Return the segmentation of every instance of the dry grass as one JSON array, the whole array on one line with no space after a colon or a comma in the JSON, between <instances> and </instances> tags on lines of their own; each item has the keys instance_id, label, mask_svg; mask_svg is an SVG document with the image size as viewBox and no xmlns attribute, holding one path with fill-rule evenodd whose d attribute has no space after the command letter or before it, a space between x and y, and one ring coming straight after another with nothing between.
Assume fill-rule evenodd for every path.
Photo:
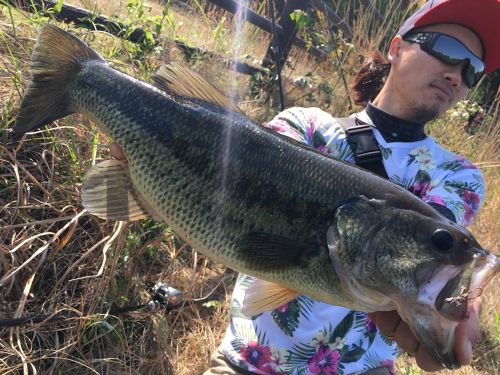
<instances>
[{"instance_id":1,"label":"dry grass","mask_svg":"<svg viewBox=\"0 0 500 375\"><path fill-rule=\"evenodd\" d=\"M40 130L26 137L21 144L6 144L8 130L13 120L26 84L28 59L40 20L0 6L0 320L39 314L67 313L70 318L0 329L0 374L200 374L207 366L210 353L216 348L225 330L234 273L208 260L180 242L167 226L148 221L131 224L103 221L87 214L79 202L79 189L84 173L93 164L108 157L108 138L96 132L95 125L79 115L54 122L48 130ZM232 57L233 48L230 17L223 21L211 14L203 15L174 10L175 27L165 30L160 48L137 57L130 44L104 33L74 30L116 66L141 79L146 79L162 62L184 58L167 37L180 37L193 44ZM472 229L484 246L497 253L500 194L495 183L499 176L498 144L500 138L498 120L500 102L498 97L480 132L465 138L464 122L448 116L432 126L432 133L448 147L463 154L483 167L489 188L486 203ZM340 113L347 113L347 91L339 78L337 65L315 62L302 51L294 50L285 72L288 104L315 105ZM241 107L256 121L266 121L277 111L276 96L268 95L265 84L250 93L249 77L239 76L235 80L222 63L200 58L189 62L220 87L232 87ZM483 338L476 349L473 366L460 369L457 374L495 374L499 372L500 319L497 280L485 292L483 318ZM139 311L117 317L107 313L110 307L149 302L148 286L160 281L168 283L184 291L187 303L171 310ZM359 56L377 43L383 32L367 38L365 13L356 24L355 47L344 46L342 65L349 78L359 65ZM246 25L239 56L250 55L260 59L265 55L269 36ZM125 15L125 2L102 2L83 0L76 4L85 7L102 9L104 13ZM412 359L403 356L397 363L400 374L420 374ZM335 94L330 103L318 87L326 82ZM310 88L300 88L292 83L298 77L306 78ZM156 15L162 11L158 2L148 4Z\"/></svg>"}]
</instances>

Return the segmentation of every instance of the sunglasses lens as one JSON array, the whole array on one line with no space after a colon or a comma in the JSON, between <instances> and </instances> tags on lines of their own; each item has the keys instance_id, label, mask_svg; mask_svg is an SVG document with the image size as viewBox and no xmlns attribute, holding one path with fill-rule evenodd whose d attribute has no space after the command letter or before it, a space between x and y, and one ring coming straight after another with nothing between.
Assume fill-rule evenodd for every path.
<instances>
[{"instance_id":1,"label":"sunglasses lens","mask_svg":"<svg viewBox=\"0 0 500 375\"><path fill-rule=\"evenodd\" d=\"M483 73L483 69L482 69L478 72L476 68L469 62L469 64L465 67L464 68L463 74L470 87L474 86L480 79L482 77Z\"/></svg>"},{"instance_id":2,"label":"sunglasses lens","mask_svg":"<svg viewBox=\"0 0 500 375\"><path fill-rule=\"evenodd\" d=\"M440 35L433 45L430 52L445 63L455 65L460 63L465 60L467 60L467 64L464 68L463 75L469 87L471 87L478 82L482 75L484 70L484 63L461 43L455 39L444 35Z\"/></svg>"}]
</instances>

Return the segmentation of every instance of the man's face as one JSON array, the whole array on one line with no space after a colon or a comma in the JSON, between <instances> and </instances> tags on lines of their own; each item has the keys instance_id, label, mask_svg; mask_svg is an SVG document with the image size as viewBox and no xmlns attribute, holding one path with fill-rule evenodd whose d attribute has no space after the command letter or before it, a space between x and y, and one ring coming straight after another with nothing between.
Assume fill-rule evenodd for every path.
<instances>
[{"instance_id":1,"label":"man's face","mask_svg":"<svg viewBox=\"0 0 500 375\"><path fill-rule=\"evenodd\" d=\"M453 106L456 102L465 98L469 90L462 76L462 70L466 62L455 65L446 64L422 50L419 44L408 42L399 39L392 41L389 56L392 66L390 76L387 83L404 109L406 119L418 122L427 122L437 117ZM462 26L454 24L437 24L420 29L421 31L438 32L454 37L460 41L481 59L483 54L481 41L474 32Z\"/></svg>"}]
</instances>

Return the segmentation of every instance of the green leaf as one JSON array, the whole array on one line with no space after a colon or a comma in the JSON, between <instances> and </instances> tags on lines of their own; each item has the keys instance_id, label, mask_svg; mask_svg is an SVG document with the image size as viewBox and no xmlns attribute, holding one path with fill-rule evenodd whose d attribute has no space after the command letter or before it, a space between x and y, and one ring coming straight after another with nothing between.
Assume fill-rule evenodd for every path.
<instances>
[{"instance_id":1,"label":"green leaf","mask_svg":"<svg viewBox=\"0 0 500 375\"><path fill-rule=\"evenodd\" d=\"M324 137L319 131L315 131L313 134L312 139L312 146L315 148L317 148L321 146L326 146L326 141Z\"/></svg>"},{"instance_id":2,"label":"green leaf","mask_svg":"<svg viewBox=\"0 0 500 375\"><path fill-rule=\"evenodd\" d=\"M269 339L266 338L266 331L264 330L262 331L258 331L257 334L257 342L262 345L269 346Z\"/></svg>"},{"instance_id":3,"label":"green leaf","mask_svg":"<svg viewBox=\"0 0 500 375\"><path fill-rule=\"evenodd\" d=\"M415 156L411 155L409 155L408 162L407 161L407 166L410 166L415 160Z\"/></svg>"},{"instance_id":4,"label":"green leaf","mask_svg":"<svg viewBox=\"0 0 500 375\"><path fill-rule=\"evenodd\" d=\"M354 311L350 311L344 318L336 327L330 339L332 343L334 342L337 337L341 338L345 337L347 333L351 328L353 324L354 320Z\"/></svg>"},{"instance_id":5,"label":"green leaf","mask_svg":"<svg viewBox=\"0 0 500 375\"><path fill-rule=\"evenodd\" d=\"M415 181L420 183L425 182L430 182L431 180L431 178L428 172L421 170L419 170L416 175L415 177Z\"/></svg>"},{"instance_id":6,"label":"green leaf","mask_svg":"<svg viewBox=\"0 0 500 375\"><path fill-rule=\"evenodd\" d=\"M60 13L64 4L64 0L58 0L54 7L55 12Z\"/></svg>"},{"instance_id":7,"label":"green leaf","mask_svg":"<svg viewBox=\"0 0 500 375\"><path fill-rule=\"evenodd\" d=\"M297 300L299 304L301 313L305 319L309 320L309 315L315 302L313 299L307 296L303 295L299 296L296 300Z\"/></svg>"},{"instance_id":8,"label":"green leaf","mask_svg":"<svg viewBox=\"0 0 500 375\"><path fill-rule=\"evenodd\" d=\"M316 347L310 345L304 344L298 344L293 347L289 352L287 356L286 362L293 366L301 366L305 364L307 365L307 361L316 353Z\"/></svg>"},{"instance_id":9,"label":"green leaf","mask_svg":"<svg viewBox=\"0 0 500 375\"><path fill-rule=\"evenodd\" d=\"M297 300L293 300L286 305L286 310L282 312L278 309L273 310L271 313L272 318L276 324L285 334L289 336L293 336L293 334L297 328L299 324L300 310L300 306Z\"/></svg>"},{"instance_id":10,"label":"green leaf","mask_svg":"<svg viewBox=\"0 0 500 375\"><path fill-rule=\"evenodd\" d=\"M390 345L394 344L396 342L393 340L388 338L382 334L380 334L380 337L385 344Z\"/></svg>"},{"instance_id":11,"label":"green leaf","mask_svg":"<svg viewBox=\"0 0 500 375\"><path fill-rule=\"evenodd\" d=\"M304 11L300 10L294 10L290 15L290 19L295 22L296 25L299 30L304 28L311 23L311 19L310 18Z\"/></svg>"},{"instance_id":12,"label":"green leaf","mask_svg":"<svg viewBox=\"0 0 500 375\"><path fill-rule=\"evenodd\" d=\"M338 368L339 374L343 374L345 369L345 367L342 361L338 364Z\"/></svg>"},{"instance_id":13,"label":"green leaf","mask_svg":"<svg viewBox=\"0 0 500 375\"><path fill-rule=\"evenodd\" d=\"M239 338L235 338L235 339L231 341L231 345L234 351L238 352L242 349L240 348L246 345L246 343L243 339Z\"/></svg>"},{"instance_id":14,"label":"green leaf","mask_svg":"<svg viewBox=\"0 0 500 375\"><path fill-rule=\"evenodd\" d=\"M350 363L358 361L365 353L367 351L360 346L354 345L347 350L344 352L342 349L342 357L341 361L345 363Z\"/></svg>"},{"instance_id":15,"label":"green leaf","mask_svg":"<svg viewBox=\"0 0 500 375\"><path fill-rule=\"evenodd\" d=\"M202 306L209 308L218 308L220 306L220 302L216 300L211 300L213 301L208 301L202 304Z\"/></svg>"},{"instance_id":16,"label":"green leaf","mask_svg":"<svg viewBox=\"0 0 500 375\"><path fill-rule=\"evenodd\" d=\"M392 153L392 149L390 148L385 148L380 145L379 145L382 155L383 159L385 160L389 158Z\"/></svg>"},{"instance_id":17,"label":"green leaf","mask_svg":"<svg viewBox=\"0 0 500 375\"><path fill-rule=\"evenodd\" d=\"M452 160L453 161L446 161L439 164L438 167L440 169L450 170L453 171L457 171L461 169L463 169L463 165L460 162Z\"/></svg>"}]
</instances>

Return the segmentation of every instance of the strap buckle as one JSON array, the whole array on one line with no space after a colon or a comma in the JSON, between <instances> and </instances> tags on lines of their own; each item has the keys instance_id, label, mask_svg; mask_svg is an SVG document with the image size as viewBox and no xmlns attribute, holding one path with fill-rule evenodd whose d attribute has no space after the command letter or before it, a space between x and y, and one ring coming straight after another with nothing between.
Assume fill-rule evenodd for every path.
<instances>
[{"instance_id":1,"label":"strap buckle","mask_svg":"<svg viewBox=\"0 0 500 375\"><path fill-rule=\"evenodd\" d=\"M352 149L356 162L367 163L376 161L381 159L382 154L378 144L374 136L372 127L369 125L358 125L358 126L350 128L346 130L348 141Z\"/></svg>"}]
</instances>

